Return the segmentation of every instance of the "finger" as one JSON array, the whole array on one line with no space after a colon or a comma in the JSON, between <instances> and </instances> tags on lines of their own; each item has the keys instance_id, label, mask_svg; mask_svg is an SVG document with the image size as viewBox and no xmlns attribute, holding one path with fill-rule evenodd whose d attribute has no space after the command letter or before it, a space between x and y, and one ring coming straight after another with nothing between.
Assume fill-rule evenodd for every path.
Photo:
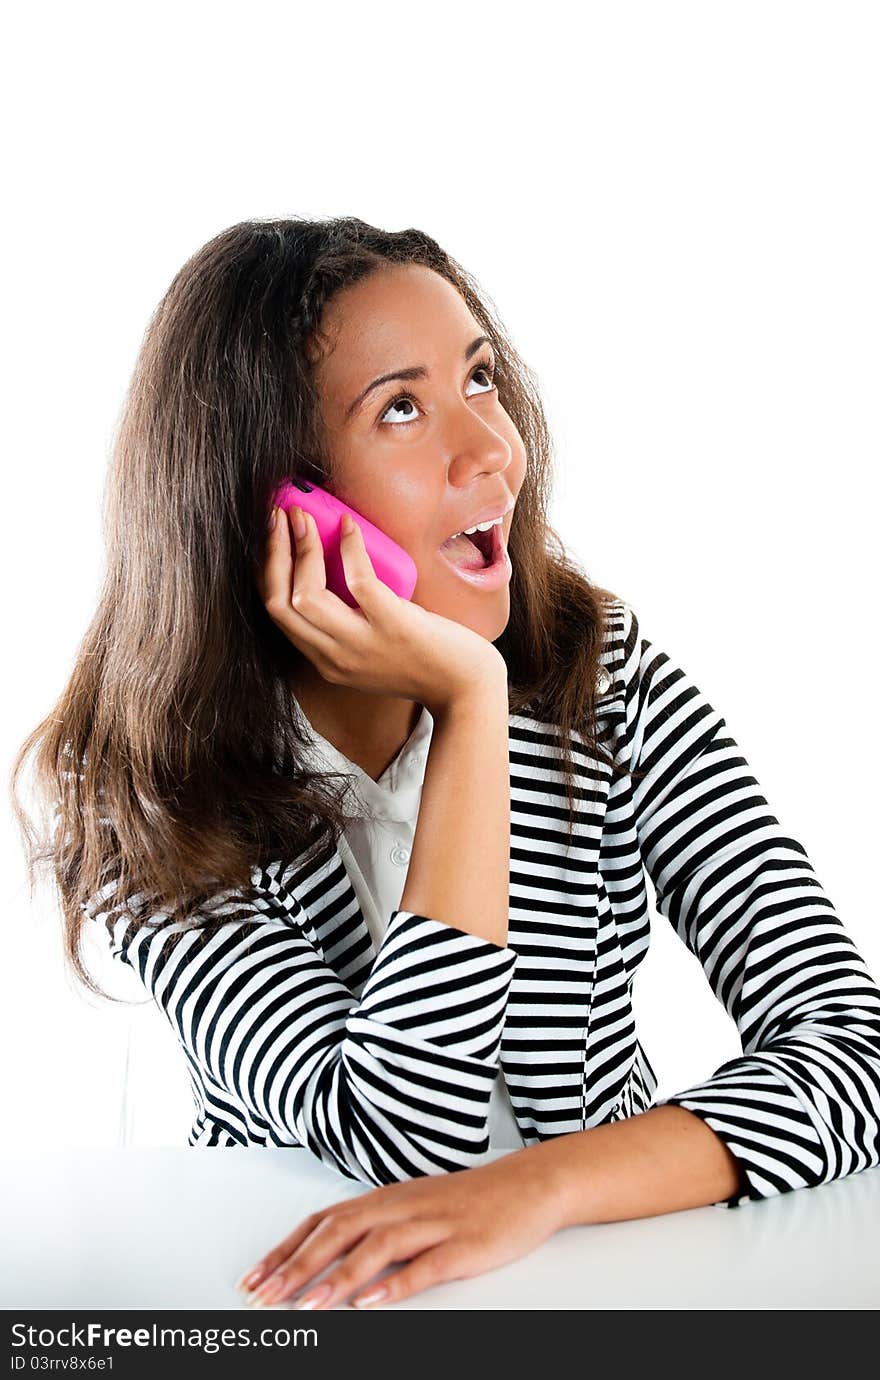
<instances>
[{"instance_id":1,"label":"finger","mask_svg":"<svg viewBox=\"0 0 880 1380\"><path fill-rule=\"evenodd\" d=\"M324 630L316 626L310 615L313 611L309 600L308 587L301 591L296 609L291 604L293 589L293 563L299 564L299 556L293 549L301 543L292 536L289 517L283 508L279 508L277 519L269 535L264 572L262 595L266 610L287 636L300 650L314 659L314 652L330 660L336 648L333 638ZM316 594L327 594L322 582L316 589Z\"/></svg>"},{"instance_id":2,"label":"finger","mask_svg":"<svg viewBox=\"0 0 880 1380\"><path fill-rule=\"evenodd\" d=\"M288 1259L314 1230L331 1209L322 1207L320 1212L309 1213L296 1227L265 1256L243 1274L236 1284L236 1289L253 1289L263 1281Z\"/></svg>"},{"instance_id":3,"label":"finger","mask_svg":"<svg viewBox=\"0 0 880 1380\"><path fill-rule=\"evenodd\" d=\"M277 1303L309 1286L297 1303L297 1307L321 1309L331 1307L360 1287L388 1266L412 1257L446 1237L451 1229L439 1220L411 1219L375 1226L346 1250L328 1237L324 1247L313 1255L309 1251L297 1261L287 1261L276 1271L277 1283L267 1301ZM310 1283L328 1264L333 1266L317 1285Z\"/></svg>"},{"instance_id":4,"label":"finger","mask_svg":"<svg viewBox=\"0 0 880 1380\"><path fill-rule=\"evenodd\" d=\"M340 550L347 587L370 622L380 620L391 608L398 598L386 583L379 578L372 563L360 525L352 518L352 528L347 534L343 528L340 538Z\"/></svg>"},{"instance_id":5,"label":"finger","mask_svg":"<svg viewBox=\"0 0 880 1380\"><path fill-rule=\"evenodd\" d=\"M322 1219L332 1213L339 1214L354 1207L350 1199L342 1199L305 1217L299 1224L270 1251L245 1272L236 1284L237 1288L252 1288L285 1261L312 1232ZM359 1195L356 1201L357 1210L360 1215L375 1208L387 1208L389 1202L405 1201L406 1183L397 1183L390 1185L382 1185ZM399 1190L403 1190L403 1198Z\"/></svg>"},{"instance_id":6,"label":"finger","mask_svg":"<svg viewBox=\"0 0 880 1380\"><path fill-rule=\"evenodd\" d=\"M458 1278L468 1277L485 1267L469 1263L474 1259L471 1248L458 1237L453 1236L421 1253L413 1260L352 1300L352 1306L361 1307L384 1306L398 1302L437 1284Z\"/></svg>"},{"instance_id":7,"label":"finger","mask_svg":"<svg viewBox=\"0 0 880 1380\"><path fill-rule=\"evenodd\" d=\"M286 525L288 541L292 541L295 554L295 564L293 572L293 590L322 590L326 588L326 569L323 547L315 521L311 514L292 504L286 515L287 519ZM298 516L302 519L304 530L302 537L296 534L294 523Z\"/></svg>"},{"instance_id":8,"label":"finger","mask_svg":"<svg viewBox=\"0 0 880 1380\"><path fill-rule=\"evenodd\" d=\"M272 548L269 561L270 583L265 603L267 610L291 641L314 660L317 653L323 660L317 665L323 671L337 664L340 645L345 645L362 634L366 619L326 587L326 575L320 535L311 515L304 512L305 532L301 537L294 534L290 517L282 509L272 536Z\"/></svg>"},{"instance_id":9,"label":"finger","mask_svg":"<svg viewBox=\"0 0 880 1380\"><path fill-rule=\"evenodd\" d=\"M285 567L280 564L280 556L277 550L279 539L278 526L285 519L284 509L274 506L270 510L262 559L254 564L254 577L262 602L266 603L269 597L271 584L277 588L279 582L278 575L283 573Z\"/></svg>"},{"instance_id":10,"label":"finger","mask_svg":"<svg viewBox=\"0 0 880 1380\"><path fill-rule=\"evenodd\" d=\"M307 1216L269 1252L244 1273L236 1283L235 1288L247 1290L253 1289L290 1257L312 1232L322 1219L332 1212L339 1213L351 1205L350 1200L343 1199ZM406 1187L402 1184L380 1186L358 1196L357 1207L359 1214L376 1206L387 1207L389 1202L400 1196L399 1190Z\"/></svg>"},{"instance_id":11,"label":"finger","mask_svg":"<svg viewBox=\"0 0 880 1380\"><path fill-rule=\"evenodd\" d=\"M324 1268L352 1247L370 1228L369 1221L350 1212L337 1214L331 1211L321 1217L290 1256L284 1259L254 1292L249 1301L256 1304L276 1303L309 1281Z\"/></svg>"},{"instance_id":12,"label":"finger","mask_svg":"<svg viewBox=\"0 0 880 1380\"><path fill-rule=\"evenodd\" d=\"M289 1234L284 1238L267 1254L255 1263L236 1283L235 1288L251 1290L259 1284L291 1255L313 1230L327 1209L309 1215Z\"/></svg>"},{"instance_id":13,"label":"finger","mask_svg":"<svg viewBox=\"0 0 880 1380\"><path fill-rule=\"evenodd\" d=\"M273 509L275 520L269 531L266 547L266 555L263 567L261 592L265 605L272 601L281 602L289 601L292 585L292 568L293 550L289 528L289 520L284 508L277 507Z\"/></svg>"},{"instance_id":14,"label":"finger","mask_svg":"<svg viewBox=\"0 0 880 1380\"><path fill-rule=\"evenodd\" d=\"M322 1278L318 1285L309 1288L297 1301L296 1307L320 1309L332 1308L359 1290L362 1299L390 1286L387 1279L376 1279L387 1267L410 1261L421 1253L444 1242L452 1231L449 1223L437 1220L417 1219L380 1226L374 1229Z\"/></svg>"},{"instance_id":15,"label":"finger","mask_svg":"<svg viewBox=\"0 0 880 1380\"><path fill-rule=\"evenodd\" d=\"M305 529L302 537L294 535L295 563L291 604L308 618L311 623L340 642L359 636L364 627L365 615L359 610L354 609L326 586L326 569L322 542L314 517L301 509Z\"/></svg>"}]
</instances>

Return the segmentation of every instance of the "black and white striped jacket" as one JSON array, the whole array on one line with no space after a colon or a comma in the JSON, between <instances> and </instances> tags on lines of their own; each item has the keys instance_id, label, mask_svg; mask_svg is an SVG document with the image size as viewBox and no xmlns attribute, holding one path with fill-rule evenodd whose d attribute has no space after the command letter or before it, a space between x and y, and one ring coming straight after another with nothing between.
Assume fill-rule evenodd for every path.
<instances>
[{"instance_id":1,"label":"black and white striped jacket","mask_svg":"<svg viewBox=\"0 0 880 1380\"><path fill-rule=\"evenodd\" d=\"M505 948L429 917L397 909L376 952L341 857L305 870L293 858L252 870L259 899L202 945L191 932L169 954L166 940L179 926L134 931L105 904L113 885L86 909L120 961L130 964L169 1021L187 1058L196 1110L189 1145L303 1146L348 1177L375 1185L470 1166L488 1149L488 1102L499 1059L525 1144L627 1118L649 1108L658 1083L633 1022L632 987L650 935L647 878L659 909L700 962L712 989L737 1026L743 1051L697 1085L661 1101L691 1109L723 1139L743 1168L748 1190L716 1204L725 1208L845 1176L880 1163L880 991L815 876L803 846L783 832L723 719L679 666L641 634L633 607L618 598L611 606L598 709L610 730L609 748L628 770L617 778L574 736L578 817L570 840L557 728L527 714L510 715L511 849L509 937Z\"/></svg>"}]
</instances>

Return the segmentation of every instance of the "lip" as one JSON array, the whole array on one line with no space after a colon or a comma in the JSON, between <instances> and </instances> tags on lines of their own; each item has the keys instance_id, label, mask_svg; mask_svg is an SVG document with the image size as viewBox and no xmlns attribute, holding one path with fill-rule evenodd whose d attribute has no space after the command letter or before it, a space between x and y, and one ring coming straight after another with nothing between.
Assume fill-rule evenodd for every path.
<instances>
[{"instance_id":1,"label":"lip","mask_svg":"<svg viewBox=\"0 0 880 1380\"><path fill-rule=\"evenodd\" d=\"M500 588L509 582L512 574L512 567L507 550L507 544L502 524L491 529L493 540L493 564L482 569L464 570L448 560L439 547L437 554L447 568L468 584L484 589ZM483 522L489 518L477 519ZM502 515L496 512L495 516Z\"/></svg>"},{"instance_id":2,"label":"lip","mask_svg":"<svg viewBox=\"0 0 880 1380\"><path fill-rule=\"evenodd\" d=\"M514 501L511 497L503 503L498 503L483 510L466 520L463 527L455 530L462 533L466 528L473 527L481 523L491 521L507 515L514 507ZM454 533L449 533L444 541L448 540Z\"/></svg>"}]
</instances>

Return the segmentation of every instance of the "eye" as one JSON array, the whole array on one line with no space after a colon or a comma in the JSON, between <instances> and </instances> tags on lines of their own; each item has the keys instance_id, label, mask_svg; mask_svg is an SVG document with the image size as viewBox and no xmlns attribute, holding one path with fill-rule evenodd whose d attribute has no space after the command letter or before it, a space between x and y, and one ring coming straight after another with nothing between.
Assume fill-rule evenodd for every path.
<instances>
[{"instance_id":1,"label":"eye","mask_svg":"<svg viewBox=\"0 0 880 1380\"><path fill-rule=\"evenodd\" d=\"M378 420L381 425L389 425L397 427L416 420L415 401L410 393L404 392L394 397L385 407ZM480 373L484 374L487 380L487 385L482 392L490 392L495 390L494 378L495 372L495 367L491 359L486 358L479 361L474 367L470 376L471 381ZM409 405L411 412L401 420L386 423L385 419L390 411L404 403Z\"/></svg>"}]
</instances>

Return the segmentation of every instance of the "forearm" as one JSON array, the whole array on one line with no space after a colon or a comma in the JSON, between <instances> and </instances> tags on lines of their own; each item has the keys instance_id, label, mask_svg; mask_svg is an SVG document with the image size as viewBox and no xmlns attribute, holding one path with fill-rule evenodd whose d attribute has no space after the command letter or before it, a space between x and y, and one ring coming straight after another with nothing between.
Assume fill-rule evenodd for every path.
<instances>
[{"instance_id":1,"label":"forearm","mask_svg":"<svg viewBox=\"0 0 880 1380\"><path fill-rule=\"evenodd\" d=\"M507 683L504 675L495 675L478 691L455 701L435 716L412 853L399 908L426 915L502 946L508 945L510 834L509 728Z\"/></svg>"},{"instance_id":2,"label":"forearm","mask_svg":"<svg viewBox=\"0 0 880 1380\"><path fill-rule=\"evenodd\" d=\"M652 1216L717 1203L747 1188L736 1160L719 1136L697 1115L679 1106L664 1105L621 1121L553 1138L518 1153L540 1158L560 1214L560 1226L607 1222Z\"/></svg>"}]
</instances>

